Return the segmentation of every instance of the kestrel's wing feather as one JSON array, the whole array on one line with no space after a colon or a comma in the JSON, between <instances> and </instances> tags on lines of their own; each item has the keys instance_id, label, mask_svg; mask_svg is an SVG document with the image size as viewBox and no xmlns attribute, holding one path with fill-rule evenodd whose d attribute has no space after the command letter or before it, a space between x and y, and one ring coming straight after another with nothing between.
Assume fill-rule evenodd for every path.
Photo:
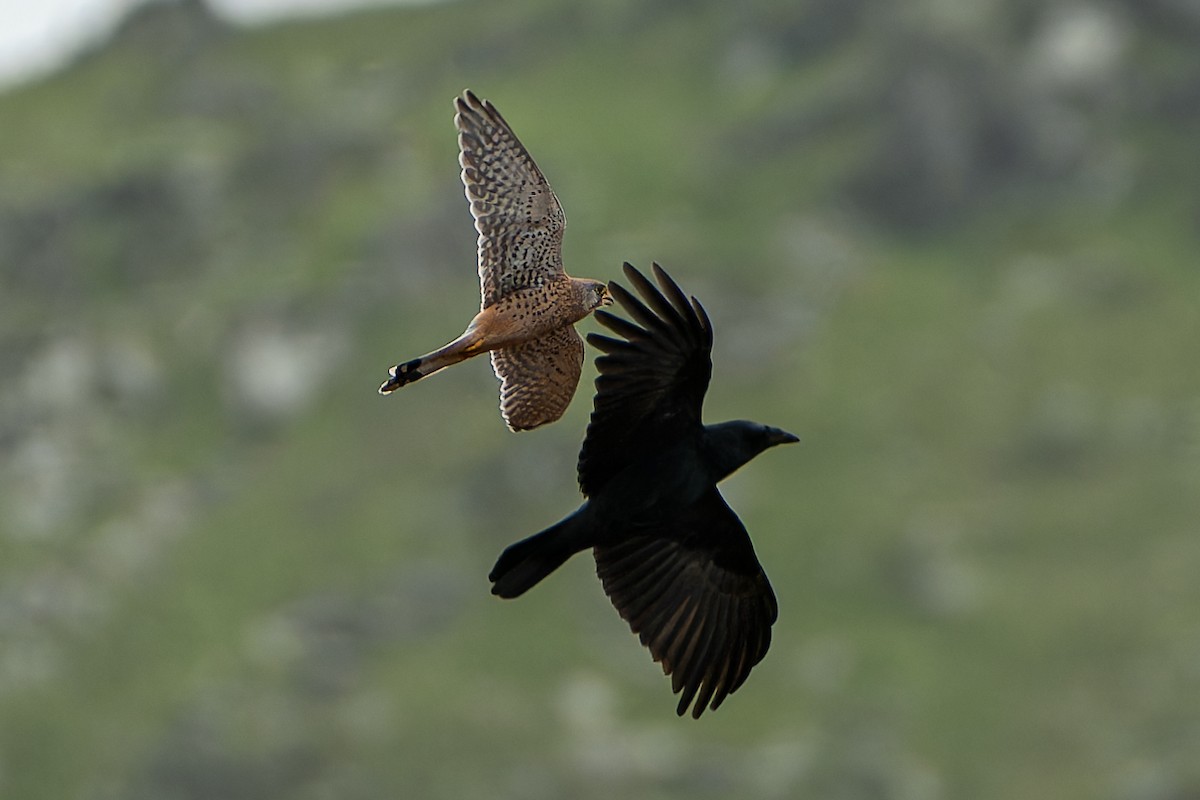
<instances>
[{"instance_id":1,"label":"kestrel's wing feather","mask_svg":"<svg viewBox=\"0 0 1200 800\"><path fill-rule=\"evenodd\" d=\"M644 300L644 304L618 284L610 284L611 292L633 319L633 323L604 311L595 312L600 323L623 338L589 334L588 341L604 353L595 360L598 370L594 408L578 461L579 484L585 495L590 495L628 464L645 459L689 435L700 433L701 409L711 374L712 327L703 309L694 298L689 301L668 274L656 264L652 268L662 292L628 263L624 264L625 275Z\"/></svg>"},{"instance_id":2,"label":"kestrel's wing feather","mask_svg":"<svg viewBox=\"0 0 1200 800\"><path fill-rule=\"evenodd\" d=\"M502 382L500 394L502 415L511 430L528 430L559 419L569 405L578 384L584 355L583 343L573 326L567 325L541 337L525 343L491 351L493 371Z\"/></svg>"},{"instance_id":3,"label":"kestrel's wing feather","mask_svg":"<svg viewBox=\"0 0 1200 800\"><path fill-rule=\"evenodd\" d=\"M562 271L561 244L566 221L561 205L535 162L494 106L468 90L455 100L462 180L478 234L478 265L481 287L481 307L487 307L514 289L535 285Z\"/></svg>"},{"instance_id":4,"label":"kestrel's wing feather","mask_svg":"<svg viewBox=\"0 0 1200 800\"><path fill-rule=\"evenodd\" d=\"M742 523L714 486L690 507L668 518L662 527L636 533L594 548L598 575L613 604L671 679L674 693L682 692L676 713L683 715L694 701L692 716L698 718L707 706L715 710L727 695L735 691L767 652L778 611L776 599Z\"/></svg>"}]
</instances>

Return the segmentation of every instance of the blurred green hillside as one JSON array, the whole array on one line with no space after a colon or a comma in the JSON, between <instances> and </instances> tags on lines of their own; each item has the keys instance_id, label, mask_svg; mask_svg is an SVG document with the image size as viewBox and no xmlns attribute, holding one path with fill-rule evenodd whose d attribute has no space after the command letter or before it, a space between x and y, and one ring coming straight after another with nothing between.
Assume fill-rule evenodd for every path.
<instances>
[{"instance_id":1,"label":"blurred green hillside","mask_svg":"<svg viewBox=\"0 0 1200 800\"><path fill-rule=\"evenodd\" d=\"M677 2L467 0L248 30L226 26L196 2L159 3L131 16L111 41L56 76L0 94L0 684L0 797L33 800L324 798L701 798L1186 800L1200 795L1200 9L1188 0ZM802 444L768 453L723 485L753 536L782 608L771 651L737 695L702 721L676 719L668 683L609 605L584 556L514 603L491 598L485 574L504 545L551 524L578 504L573 464L590 409L592 369L563 421L527 435L504 430L487 360L476 360L386 399L375 393L388 365L457 336L477 304L473 231L458 179L451 99L466 86L494 101L538 160L567 209L567 268L577 275L617 279L621 262L662 263L709 308L718 334L708 418L752 417L799 433Z\"/></svg>"}]
</instances>

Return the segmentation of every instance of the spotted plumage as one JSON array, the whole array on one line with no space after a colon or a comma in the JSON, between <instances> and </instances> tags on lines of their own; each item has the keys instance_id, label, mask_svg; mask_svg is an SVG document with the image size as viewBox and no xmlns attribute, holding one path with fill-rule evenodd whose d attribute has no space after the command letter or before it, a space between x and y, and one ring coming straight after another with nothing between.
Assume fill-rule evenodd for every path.
<instances>
[{"instance_id":1,"label":"spotted plumage","mask_svg":"<svg viewBox=\"0 0 1200 800\"><path fill-rule=\"evenodd\" d=\"M379 390L382 395L478 354L490 351L493 370L501 382L501 413L511 430L526 430L557 420L564 412L577 386L583 359L583 344L573 324L612 300L604 282L571 277L563 270L561 248L566 219L561 206L538 166L492 104L467 90L455 100L462 180L478 234L478 269L481 293L480 310L461 336L439 349L393 366Z\"/></svg>"}]
</instances>

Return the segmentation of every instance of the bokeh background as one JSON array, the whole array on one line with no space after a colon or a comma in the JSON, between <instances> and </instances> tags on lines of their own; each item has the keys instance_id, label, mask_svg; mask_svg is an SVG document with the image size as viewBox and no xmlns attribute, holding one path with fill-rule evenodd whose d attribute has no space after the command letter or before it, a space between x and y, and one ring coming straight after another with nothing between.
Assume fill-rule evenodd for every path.
<instances>
[{"instance_id":1,"label":"bokeh background","mask_svg":"<svg viewBox=\"0 0 1200 800\"><path fill-rule=\"evenodd\" d=\"M680 2L676 0L468 0L240 26L194 0L135 7L110 35L57 72L7 87L0 101L0 796L25 800L232 800L266 798L706 798L1195 800L1200 793L1200 4L1192 0L836 0ZM678 720L668 682L608 604L584 556L516 602L492 599L485 574L504 545L553 523L579 503L572 470L589 411L593 366L562 422L522 436L503 429L487 360L476 360L386 399L374 393L388 366L456 336L477 304L473 232L458 178L451 99L466 86L495 102L538 160L567 208L566 263L574 274L616 279L621 261L662 263L711 310L717 333L708 418L752 417L799 433L802 444L769 452L723 485L754 539L782 608L769 656L716 714Z\"/></svg>"}]
</instances>

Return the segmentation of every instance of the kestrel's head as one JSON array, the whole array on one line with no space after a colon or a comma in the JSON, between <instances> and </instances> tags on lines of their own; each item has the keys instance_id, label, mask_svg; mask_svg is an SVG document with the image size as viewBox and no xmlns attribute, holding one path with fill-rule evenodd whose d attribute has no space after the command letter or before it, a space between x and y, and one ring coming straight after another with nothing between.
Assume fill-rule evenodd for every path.
<instances>
[{"instance_id":1,"label":"kestrel's head","mask_svg":"<svg viewBox=\"0 0 1200 800\"><path fill-rule=\"evenodd\" d=\"M584 291L583 299L583 303L585 307L589 312L603 306L607 306L613 304L613 298L606 283L599 281L591 280L587 280L582 287Z\"/></svg>"}]
</instances>

